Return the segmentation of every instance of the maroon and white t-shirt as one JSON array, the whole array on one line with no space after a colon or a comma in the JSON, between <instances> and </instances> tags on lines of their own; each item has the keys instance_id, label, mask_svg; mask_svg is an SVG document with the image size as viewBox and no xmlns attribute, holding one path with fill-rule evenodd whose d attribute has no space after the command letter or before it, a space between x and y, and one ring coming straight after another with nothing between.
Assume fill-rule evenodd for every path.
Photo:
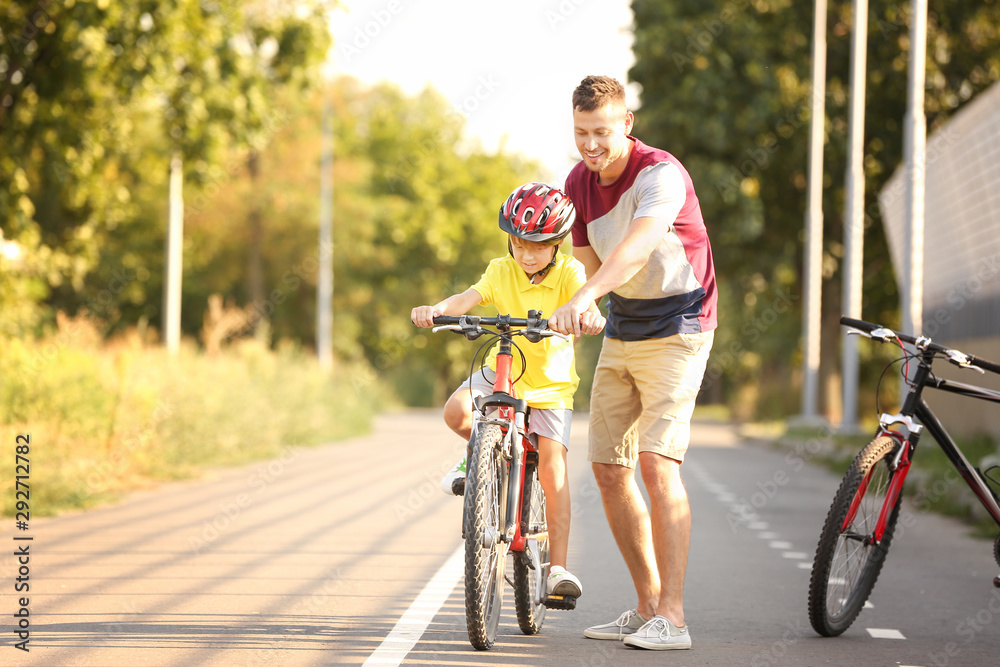
<instances>
[{"instance_id":1,"label":"maroon and white t-shirt","mask_svg":"<svg viewBox=\"0 0 1000 667\"><path fill-rule=\"evenodd\" d=\"M654 249L646 266L627 282L609 294L609 307L606 336L629 341L666 337L674 334L707 332L717 328L716 312L717 294L711 247L698 200L689 174L676 158L665 151L647 146L630 136L634 143L626 169L614 183L604 186L598 184L598 174L588 170L583 162L578 163L567 177L566 192L573 202L577 215L572 232L574 246L592 246L602 263L625 237L633 219L649 216L670 222L670 229Z\"/></svg>"}]
</instances>

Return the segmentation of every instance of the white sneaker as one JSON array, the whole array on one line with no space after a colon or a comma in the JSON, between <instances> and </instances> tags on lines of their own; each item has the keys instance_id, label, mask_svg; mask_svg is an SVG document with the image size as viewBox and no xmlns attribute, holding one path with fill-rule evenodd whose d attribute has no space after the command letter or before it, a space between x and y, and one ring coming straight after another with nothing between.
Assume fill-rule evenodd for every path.
<instances>
[{"instance_id":1,"label":"white sneaker","mask_svg":"<svg viewBox=\"0 0 1000 667\"><path fill-rule=\"evenodd\" d=\"M448 495L464 495L464 491L467 461L464 457L457 463L446 473L441 482L441 488L444 493Z\"/></svg>"},{"instance_id":2,"label":"white sneaker","mask_svg":"<svg viewBox=\"0 0 1000 667\"><path fill-rule=\"evenodd\" d=\"M577 577L576 577L561 566L552 566L547 581L548 591L550 595L555 595L577 597L582 596L582 585Z\"/></svg>"},{"instance_id":3,"label":"white sneaker","mask_svg":"<svg viewBox=\"0 0 1000 667\"><path fill-rule=\"evenodd\" d=\"M682 628L678 628L667 618L657 615L632 634L624 638L623 642L626 646L655 650L686 649L691 649L691 640L687 624Z\"/></svg>"},{"instance_id":4,"label":"white sneaker","mask_svg":"<svg viewBox=\"0 0 1000 667\"><path fill-rule=\"evenodd\" d=\"M634 633L646 624L645 620L638 612L636 608L625 612L615 621L605 624L593 626L585 629L584 636L590 638L597 639L620 640Z\"/></svg>"}]
</instances>

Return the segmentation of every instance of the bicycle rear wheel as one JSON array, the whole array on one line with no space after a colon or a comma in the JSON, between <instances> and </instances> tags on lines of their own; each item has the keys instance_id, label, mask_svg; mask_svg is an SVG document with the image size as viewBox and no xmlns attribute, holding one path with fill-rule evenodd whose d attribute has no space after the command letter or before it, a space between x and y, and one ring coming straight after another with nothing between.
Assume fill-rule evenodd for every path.
<instances>
[{"instance_id":1,"label":"bicycle rear wheel","mask_svg":"<svg viewBox=\"0 0 1000 667\"><path fill-rule=\"evenodd\" d=\"M522 523L522 533L527 541L528 549L538 557L537 569L533 569L520 557L514 559L513 572L515 607L519 626L524 634L536 634L541 629L547 609L543 602L550 561L550 553L547 529L545 497L537 473L537 463L529 463L525 470L524 494L522 504L522 515L528 519Z\"/></svg>"},{"instance_id":2,"label":"bicycle rear wheel","mask_svg":"<svg viewBox=\"0 0 1000 667\"><path fill-rule=\"evenodd\" d=\"M474 436L467 468L464 502L465 540L465 583L467 628L470 641L476 649L486 650L492 647L496 638L502 602L507 546L500 538L505 524L506 500L506 464L501 454L502 432L498 426L488 425L480 428Z\"/></svg>"},{"instance_id":3,"label":"bicycle rear wheel","mask_svg":"<svg viewBox=\"0 0 1000 667\"><path fill-rule=\"evenodd\" d=\"M858 454L844 478L836 494L823 527L817 548L811 576L808 603L810 621L815 631L824 636L839 636L853 623L870 595L885 560L899 513L901 494L889 516L881 544L872 544L876 524L886 498L893 472L889 468L889 462L897 450L898 444L890 437L882 436L873 440ZM853 505L857 505L856 512L849 525L843 526Z\"/></svg>"}]
</instances>

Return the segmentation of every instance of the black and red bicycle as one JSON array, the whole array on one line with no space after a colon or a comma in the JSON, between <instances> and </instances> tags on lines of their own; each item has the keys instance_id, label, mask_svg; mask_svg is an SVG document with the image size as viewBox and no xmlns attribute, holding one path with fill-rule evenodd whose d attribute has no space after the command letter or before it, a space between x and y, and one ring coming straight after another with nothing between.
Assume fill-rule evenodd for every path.
<instances>
[{"instance_id":1,"label":"black and red bicycle","mask_svg":"<svg viewBox=\"0 0 1000 667\"><path fill-rule=\"evenodd\" d=\"M576 597L547 595L546 585L550 562L545 498L538 476L538 451L526 433L531 414L526 402L515 395L515 384L524 370L523 354L520 372L515 376L513 351L517 346L512 339L519 336L534 344L549 336L568 337L547 328L547 321L536 311L529 311L527 320L509 317L436 316L434 331L451 330L473 341L485 335L487 339L472 364L495 344L499 344L493 393L474 400L472 433L468 450L462 530L465 542L465 586L467 627L470 641L476 649L485 650L494 646L499 624L505 579L513 586L516 613L520 629L526 634L536 634L541 628L547 608L574 609ZM513 554L513 580L506 578L507 553Z\"/></svg>"},{"instance_id":2,"label":"black and red bicycle","mask_svg":"<svg viewBox=\"0 0 1000 667\"><path fill-rule=\"evenodd\" d=\"M900 510L903 486L922 432L926 429L942 449L984 507L1000 527L1000 499L991 484L1000 489L1000 481L991 475L998 466L982 471L970 463L922 397L925 387L1000 404L1000 392L937 377L931 372L934 360L944 359L961 368L1000 374L1000 365L932 342L929 338L909 336L872 323L844 317L840 323L851 328L848 333L860 335L885 343L898 344L903 351L902 361L917 361L915 372L907 380L908 389L899 415L882 414L875 438L858 454L837 491L821 533L811 574L808 607L812 627L823 636L835 636L844 632L860 613L873 588L885 561ZM993 548L995 558L1000 566L1000 538L999 534ZM993 583L1000 587L1000 576ZM903 343L913 346L912 353Z\"/></svg>"}]
</instances>

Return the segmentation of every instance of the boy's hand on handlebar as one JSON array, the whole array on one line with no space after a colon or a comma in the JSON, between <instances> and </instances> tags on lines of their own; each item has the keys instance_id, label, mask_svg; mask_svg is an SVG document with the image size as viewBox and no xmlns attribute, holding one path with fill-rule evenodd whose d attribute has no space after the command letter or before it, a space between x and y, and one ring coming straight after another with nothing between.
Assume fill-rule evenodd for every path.
<instances>
[{"instance_id":1,"label":"boy's hand on handlebar","mask_svg":"<svg viewBox=\"0 0 1000 667\"><path fill-rule=\"evenodd\" d=\"M411 320L417 327L429 328L434 327L433 318L444 314L441 309L434 306L419 306L412 309L411 314Z\"/></svg>"}]
</instances>

